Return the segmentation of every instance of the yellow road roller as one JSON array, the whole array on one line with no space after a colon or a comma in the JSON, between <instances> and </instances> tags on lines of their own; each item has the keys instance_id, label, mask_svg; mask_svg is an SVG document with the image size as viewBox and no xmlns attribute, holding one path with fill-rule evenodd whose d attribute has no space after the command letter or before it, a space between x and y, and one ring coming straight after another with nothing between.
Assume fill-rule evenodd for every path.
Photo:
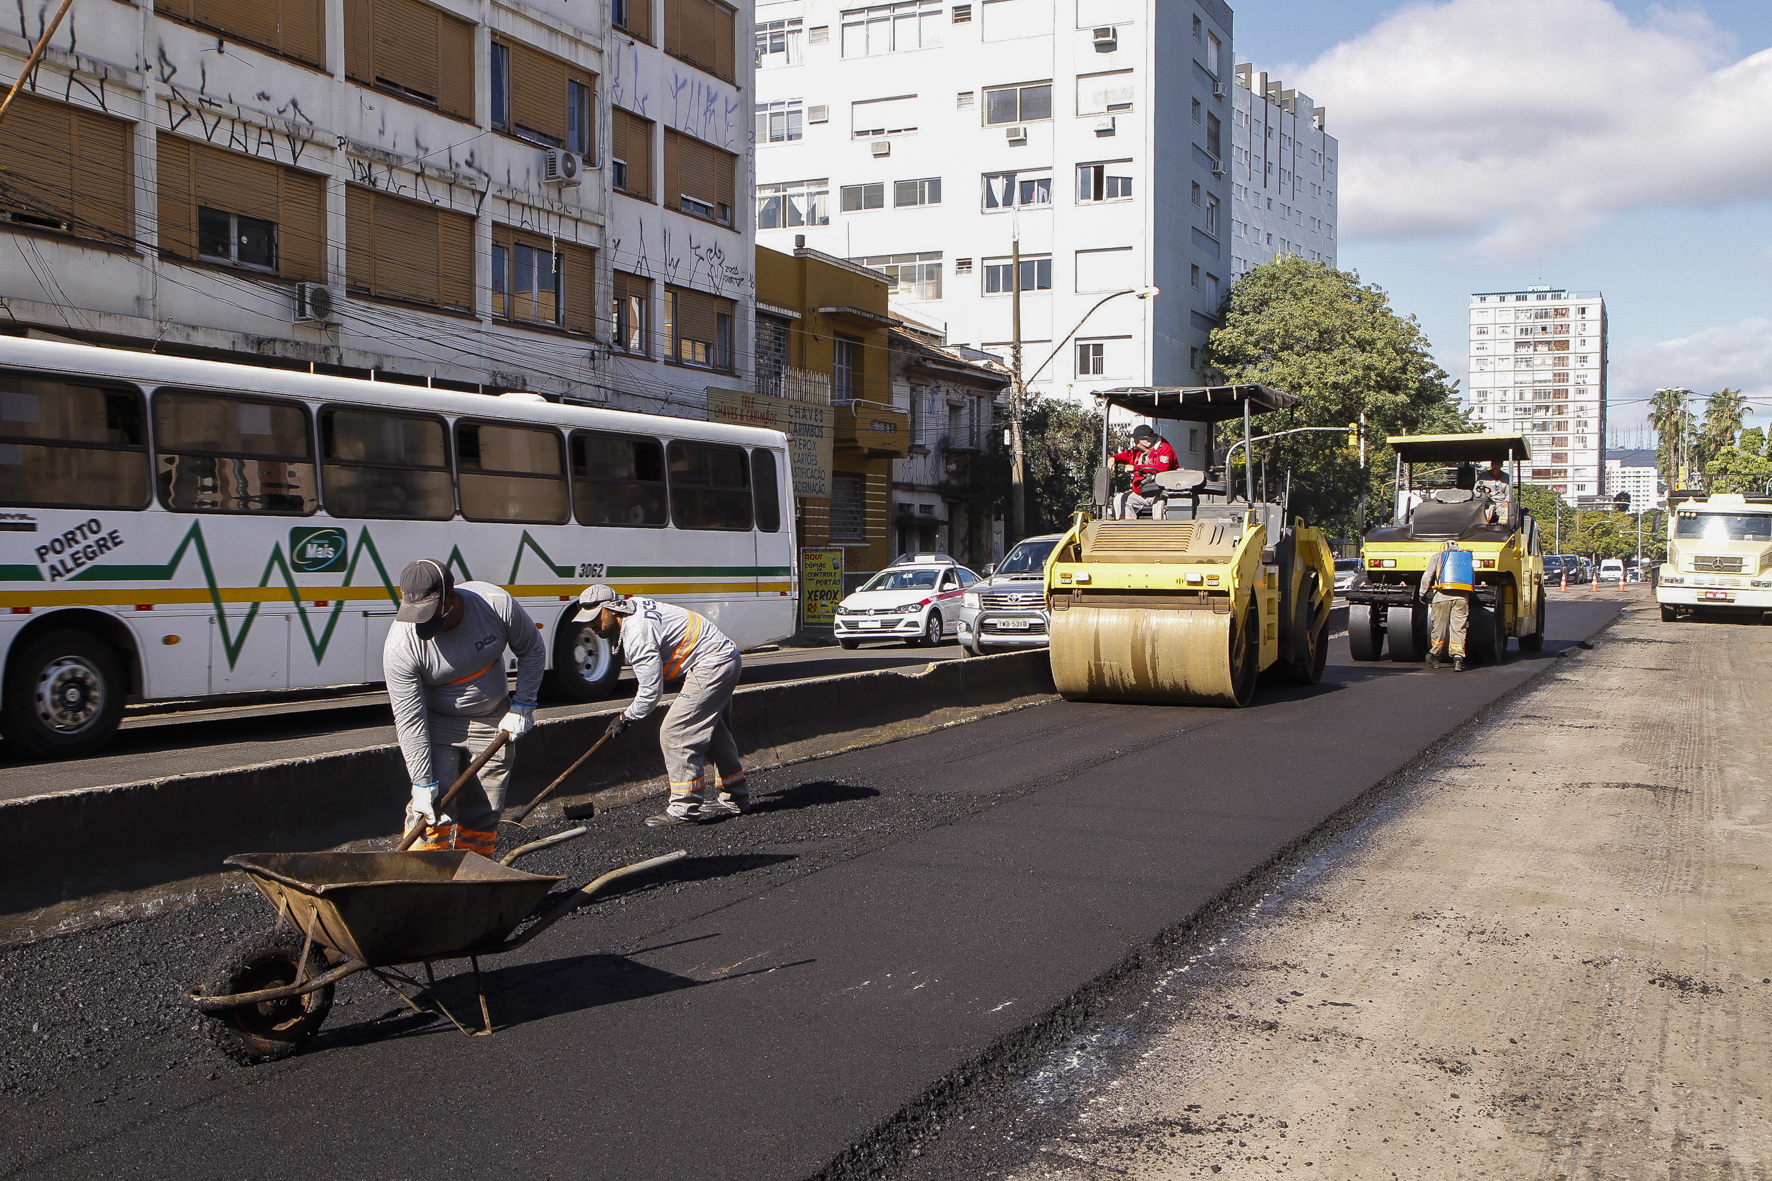
<instances>
[{"instance_id":1,"label":"yellow road roller","mask_svg":"<svg viewBox=\"0 0 1772 1181\"><path fill-rule=\"evenodd\" d=\"M1249 446L1251 413L1295 406L1297 397L1259 384L1215 387L1126 388L1106 392L1107 403L1159 421L1159 431L1174 444L1184 467L1157 477L1165 492L1148 518L1099 518L1096 512L1079 512L1047 562L1045 587L1050 611L1050 660L1057 691L1069 700L1247 706L1264 671L1292 683L1313 684L1323 676L1333 595L1333 556L1319 530L1287 520L1285 505L1254 491L1253 465L1245 463L1241 487L1227 477L1232 452ZM1240 417L1243 432L1219 464L1213 437L1218 423Z\"/></svg>"},{"instance_id":2,"label":"yellow road roller","mask_svg":"<svg viewBox=\"0 0 1772 1181\"><path fill-rule=\"evenodd\" d=\"M1503 655L1510 637L1516 637L1522 652L1542 649L1545 623L1542 546L1536 522L1519 503L1520 463L1532 457L1524 435L1480 433L1389 437L1397 462L1393 521L1369 531L1362 542L1363 580L1348 591L1350 655L1363 662L1382 659L1387 641L1393 662L1417 662L1426 659L1429 643L1429 611L1419 587L1429 561L1449 540L1472 552L1476 582L1467 633L1467 651L1473 661L1496 661Z\"/></svg>"}]
</instances>

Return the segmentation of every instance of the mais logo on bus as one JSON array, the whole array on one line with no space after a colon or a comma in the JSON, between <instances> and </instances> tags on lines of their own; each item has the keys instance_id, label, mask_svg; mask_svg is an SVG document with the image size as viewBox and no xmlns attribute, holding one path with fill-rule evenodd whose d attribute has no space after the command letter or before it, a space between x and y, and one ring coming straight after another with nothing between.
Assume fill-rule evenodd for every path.
<instances>
[{"instance_id":1,"label":"mais logo on bus","mask_svg":"<svg viewBox=\"0 0 1772 1181\"><path fill-rule=\"evenodd\" d=\"M290 533L289 546L292 567L296 572L311 573L342 571L346 568L348 544L345 532L341 527L293 528Z\"/></svg>"}]
</instances>

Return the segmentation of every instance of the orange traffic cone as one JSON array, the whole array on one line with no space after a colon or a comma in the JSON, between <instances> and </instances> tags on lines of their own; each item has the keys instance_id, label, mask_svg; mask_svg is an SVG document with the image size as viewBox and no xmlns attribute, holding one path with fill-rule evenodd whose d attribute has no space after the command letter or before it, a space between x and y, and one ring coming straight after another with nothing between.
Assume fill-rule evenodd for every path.
<instances>
[{"instance_id":1,"label":"orange traffic cone","mask_svg":"<svg viewBox=\"0 0 1772 1181\"><path fill-rule=\"evenodd\" d=\"M1562 568L1562 573L1561 590L1566 591L1569 589L1568 573L1568 568L1566 564Z\"/></svg>"}]
</instances>

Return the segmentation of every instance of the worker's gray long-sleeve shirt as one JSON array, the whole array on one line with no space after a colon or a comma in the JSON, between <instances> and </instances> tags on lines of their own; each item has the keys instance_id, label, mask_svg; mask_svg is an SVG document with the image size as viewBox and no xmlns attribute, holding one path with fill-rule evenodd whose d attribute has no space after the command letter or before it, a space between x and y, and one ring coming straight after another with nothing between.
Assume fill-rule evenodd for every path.
<instances>
[{"instance_id":1,"label":"worker's gray long-sleeve shirt","mask_svg":"<svg viewBox=\"0 0 1772 1181\"><path fill-rule=\"evenodd\" d=\"M454 588L465 606L460 624L427 640L419 640L413 624L394 622L387 636L383 658L384 676L406 765L413 783L434 781L428 714L471 718L504 709L508 700L504 655L507 647L518 657L517 700L535 701L545 668L545 650L541 634L523 606L498 586L481 582L464 582Z\"/></svg>"},{"instance_id":2,"label":"worker's gray long-sleeve shirt","mask_svg":"<svg viewBox=\"0 0 1772 1181\"><path fill-rule=\"evenodd\" d=\"M665 681L679 676L703 659L738 659L737 646L709 620L697 613L660 600L637 596L630 599L636 610L621 619L621 649L637 680L636 696L624 712L629 721L640 721L654 709L662 693Z\"/></svg>"}]
</instances>

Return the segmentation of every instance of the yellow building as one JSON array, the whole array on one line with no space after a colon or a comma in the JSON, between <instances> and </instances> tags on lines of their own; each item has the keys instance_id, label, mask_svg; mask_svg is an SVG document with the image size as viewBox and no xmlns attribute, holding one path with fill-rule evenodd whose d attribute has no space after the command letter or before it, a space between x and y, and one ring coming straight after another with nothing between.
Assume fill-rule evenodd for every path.
<instances>
[{"instance_id":1,"label":"yellow building","mask_svg":"<svg viewBox=\"0 0 1772 1181\"><path fill-rule=\"evenodd\" d=\"M880 272L803 247L790 254L757 248L756 387L758 394L830 406L831 438L828 473L796 468L796 524L799 546L843 548L846 585L850 588L891 561L889 518L893 460L904 457L910 448L908 414L892 405L888 333L898 322L888 314L888 280Z\"/></svg>"}]
</instances>

